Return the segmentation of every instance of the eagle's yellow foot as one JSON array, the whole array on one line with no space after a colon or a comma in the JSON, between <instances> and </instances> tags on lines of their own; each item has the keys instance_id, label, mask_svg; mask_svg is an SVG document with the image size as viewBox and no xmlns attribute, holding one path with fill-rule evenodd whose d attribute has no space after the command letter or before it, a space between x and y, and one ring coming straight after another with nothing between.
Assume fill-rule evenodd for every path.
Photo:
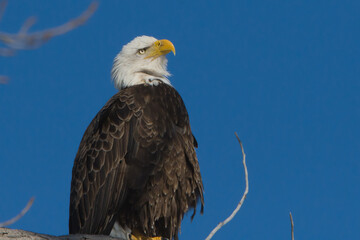
<instances>
[{"instance_id":1,"label":"eagle's yellow foot","mask_svg":"<svg viewBox=\"0 0 360 240\"><path fill-rule=\"evenodd\" d=\"M138 236L132 235L131 236L131 240L162 240L162 238L160 237L148 237L141 235L136 235Z\"/></svg>"}]
</instances>

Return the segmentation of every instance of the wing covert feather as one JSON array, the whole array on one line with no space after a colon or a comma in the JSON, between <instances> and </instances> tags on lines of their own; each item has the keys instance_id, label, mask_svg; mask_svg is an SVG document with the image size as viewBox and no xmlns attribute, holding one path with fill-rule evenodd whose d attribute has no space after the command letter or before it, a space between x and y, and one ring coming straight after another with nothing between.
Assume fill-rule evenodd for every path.
<instances>
[{"instance_id":1,"label":"wing covert feather","mask_svg":"<svg viewBox=\"0 0 360 240\"><path fill-rule=\"evenodd\" d=\"M71 233L106 234L110 232L116 216L115 215L126 194L126 183L124 179L128 168L125 162L125 158L128 148L130 124L130 120L135 113L125 103L120 101L118 93L108 102L92 121L85 133L82 140L74 163L71 187L70 214L69 229Z\"/></svg>"}]
</instances>

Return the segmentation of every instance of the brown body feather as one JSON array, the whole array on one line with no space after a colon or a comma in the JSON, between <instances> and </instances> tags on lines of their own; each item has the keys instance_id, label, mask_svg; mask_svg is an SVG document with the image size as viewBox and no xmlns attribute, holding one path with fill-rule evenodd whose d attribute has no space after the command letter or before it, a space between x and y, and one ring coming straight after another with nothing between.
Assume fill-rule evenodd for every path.
<instances>
[{"instance_id":1,"label":"brown body feather","mask_svg":"<svg viewBox=\"0 0 360 240\"><path fill-rule=\"evenodd\" d=\"M138 85L123 89L111 98L95 117L87 129L82 140L74 163L71 186L69 230L71 234L75 233L98 234L109 234L116 220L122 225L150 237L161 236L170 239L178 239L178 234L183 216L190 208L194 208L195 215L197 201L201 200L201 213L203 209L203 187L198 163L194 147L198 147L196 141L192 134L186 108L180 96L174 88L163 83L156 86Z\"/></svg>"}]
</instances>

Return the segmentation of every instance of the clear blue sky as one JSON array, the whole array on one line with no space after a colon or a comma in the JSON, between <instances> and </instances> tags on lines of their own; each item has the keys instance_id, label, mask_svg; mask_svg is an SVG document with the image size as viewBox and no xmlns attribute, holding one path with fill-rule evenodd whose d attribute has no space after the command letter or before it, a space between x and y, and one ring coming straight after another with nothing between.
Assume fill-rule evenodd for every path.
<instances>
[{"instance_id":1,"label":"clear blue sky","mask_svg":"<svg viewBox=\"0 0 360 240\"><path fill-rule=\"evenodd\" d=\"M247 155L250 185L249 195L237 216L216 235L214 239L290 239L289 210L294 214L296 239L360 239L360 125L360 1L333 0L273 1L256 0L232 1L144 0L140 1L101 1L99 9L86 25L52 40L39 49L20 52L14 57L0 59L0 73L11 78L10 84L0 86L0 222L17 214L32 195L36 197L33 207L23 218L10 227L57 235L67 234L69 195L72 165L81 138L87 126L98 111L116 91L110 79L110 71L113 59L123 45L139 35L148 35L171 40L176 48L177 56L169 56L169 69L172 74L171 81L185 101L190 117L193 131L199 143L198 154L205 190L205 214L197 215L191 224L188 215L182 226L181 239L204 239L214 226L234 209L244 190L244 179L240 149L234 135L236 130L244 144ZM36 15L39 21L33 29L38 30L58 25L77 15L87 7L90 1L71 1L19 0L10 2L0 26L1 31L16 32L27 16Z\"/></svg>"}]
</instances>

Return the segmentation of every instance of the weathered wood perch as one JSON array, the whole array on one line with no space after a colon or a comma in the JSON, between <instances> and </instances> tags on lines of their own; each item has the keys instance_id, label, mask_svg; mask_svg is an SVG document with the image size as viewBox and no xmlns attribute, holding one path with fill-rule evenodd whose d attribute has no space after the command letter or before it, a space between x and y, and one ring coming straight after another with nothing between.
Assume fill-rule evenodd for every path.
<instances>
[{"instance_id":1,"label":"weathered wood perch","mask_svg":"<svg viewBox=\"0 0 360 240\"><path fill-rule=\"evenodd\" d=\"M86 235L78 234L74 235L54 236L45 234L41 234L22 230L5 228L0 228L0 239L3 240L15 240L13 239L22 240L126 240L121 238L116 238L108 236L100 235Z\"/></svg>"}]
</instances>

